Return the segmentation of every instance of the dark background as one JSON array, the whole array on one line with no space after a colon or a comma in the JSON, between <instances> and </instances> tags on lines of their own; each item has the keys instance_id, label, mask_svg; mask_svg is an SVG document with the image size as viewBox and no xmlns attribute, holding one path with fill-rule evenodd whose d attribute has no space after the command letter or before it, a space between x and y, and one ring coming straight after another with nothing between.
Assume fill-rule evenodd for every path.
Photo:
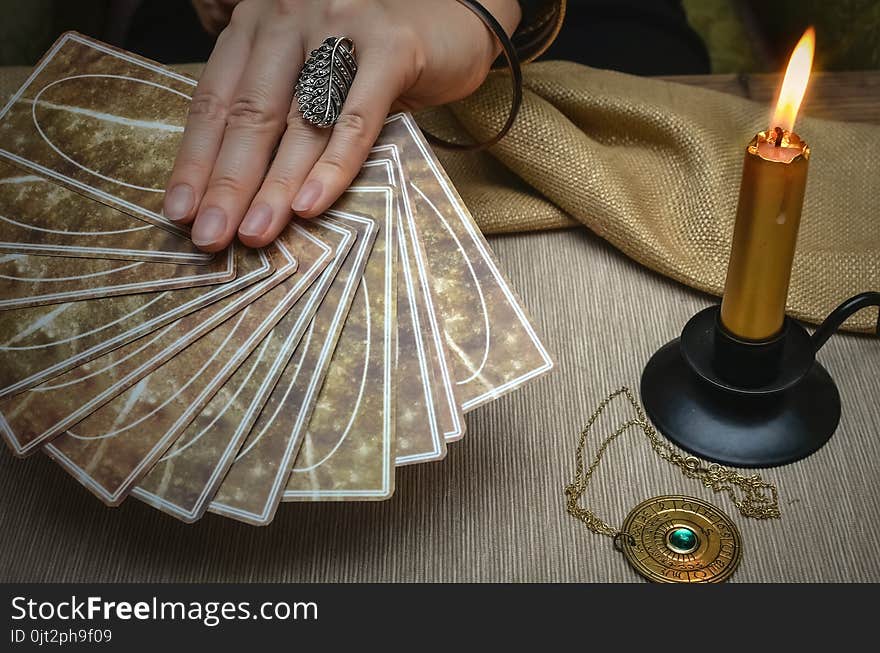
<instances>
[{"instance_id":1,"label":"dark background","mask_svg":"<svg viewBox=\"0 0 880 653\"><path fill-rule=\"evenodd\" d=\"M816 68L822 70L859 70L880 68L880 2L874 0L634 0L569 0L568 17L558 40L544 57L568 59L593 66L651 75L758 72L776 72L807 25L816 25L819 43ZM0 0L0 65L32 65L62 31L74 29L165 63L205 61L214 40L201 29L189 0Z\"/></svg>"}]
</instances>

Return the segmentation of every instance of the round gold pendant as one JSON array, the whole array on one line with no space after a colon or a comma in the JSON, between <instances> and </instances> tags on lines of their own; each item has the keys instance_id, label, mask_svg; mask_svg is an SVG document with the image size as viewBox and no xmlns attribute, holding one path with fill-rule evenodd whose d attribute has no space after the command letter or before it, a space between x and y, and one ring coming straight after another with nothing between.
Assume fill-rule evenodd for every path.
<instances>
[{"instance_id":1,"label":"round gold pendant","mask_svg":"<svg viewBox=\"0 0 880 653\"><path fill-rule=\"evenodd\" d=\"M629 513L623 525L618 544L630 564L642 575L654 582L673 583L712 583L725 581L733 574L740 561L742 545L740 534L731 519L715 506L700 499L684 496L660 496L643 501Z\"/></svg>"}]
</instances>

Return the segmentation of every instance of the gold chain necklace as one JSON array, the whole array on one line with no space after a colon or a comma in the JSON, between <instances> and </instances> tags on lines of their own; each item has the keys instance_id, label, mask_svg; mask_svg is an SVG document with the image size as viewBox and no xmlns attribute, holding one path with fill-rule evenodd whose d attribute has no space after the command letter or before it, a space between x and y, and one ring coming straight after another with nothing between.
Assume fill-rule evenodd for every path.
<instances>
[{"instance_id":1,"label":"gold chain necklace","mask_svg":"<svg viewBox=\"0 0 880 653\"><path fill-rule=\"evenodd\" d=\"M641 428L659 457L680 469L686 477L696 479L715 492L725 492L743 516L755 519L772 519L780 517L777 488L756 474L746 476L715 463L708 464L693 456L681 454L661 437L648 421L630 389L624 386L607 396L599 405L581 432L575 456L575 478L564 488L568 513L583 522L592 532L610 537L637 571L651 580L662 582L720 582L730 577L739 562L742 547L740 535L734 524L720 509L700 499L676 495L658 496L641 503L630 512L621 528L615 528L579 504L608 446L631 427ZM625 422L603 440L591 464L585 470L584 455L585 445L593 424L613 400L624 395L635 411L636 417Z\"/></svg>"}]
</instances>

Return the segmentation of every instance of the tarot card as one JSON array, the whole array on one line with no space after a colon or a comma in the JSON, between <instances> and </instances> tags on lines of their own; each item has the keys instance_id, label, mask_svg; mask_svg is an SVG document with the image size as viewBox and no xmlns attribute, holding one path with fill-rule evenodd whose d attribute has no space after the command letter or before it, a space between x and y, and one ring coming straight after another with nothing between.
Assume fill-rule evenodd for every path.
<instances>
[{"instance_id":1,"label":"tarot card","mask_svg":"<svg viewBox=\"0 0 880 653\"><path fill-rule=\"evenodd\" d=\"M334 259L307 292L276 326L259 347L235 372L165 455L132 491L133 496L188 523L192 523L201 517L274 389L301 339L303 325L309 322L347 260L354 262L356 255L348 256L355 243L371 242L371 221L362 222L341 217L338 221L324 219L303 221L302 227L317 231L322 242L335 243Z\"/></svg>"},{"instance_id":2,"label":"tarot card","mask_svg":"<svg viewBox=\"0 0 880 653\"><path fill-rule=\"evenodd\" d=\"M359 286L378 231L377 220L348 213L330 213L349 224L358 224L359 240L343 265L303 339L297 348L229 469L209 507L210 511L255 525L267 525L274 516L292 464L328 368L356 292Z\"/></svg>"},{"instance_id":3,"label":"tarot card","mask_svg":"<svg viewBox=\"0 0 880 653\"><path fill-rule=\"evenodd\" d=\"M165 183L171 170L183 131L195 81L156 64L74 33L66 33L60 37L35 68L32 74L0 113L0 155L22 168L55 181L89 197L180 235L186 233L161 215Z\"/></svg>"},{"instance_id":4,"label":"tarot card","mask_svg":"<svg viewBox=\"0 0 880 653\"><path fill-rule=\"evenodd\" d=\"M391 190L387 187L380 192L352 188L345 195L345 209L350 219L355 217L355 207L377 219L359 218L370 225L371 238L357 245L339 275L289 364L209 507L209 511L256 525L265 525L272 521L295 458L308 428L313 412L323 399L322 391L332 361L337 360L340 367L352 367L346 364L353 357L360 357L362 368L368 368L366 342L374 343L374 337L367 341L362 328L359 351L344 351L340 349L342 335L352 320L350 315L363 308L353 308L351 304L366 301L364 287L368 291L372 283L379 283L378 292L384 294L386 283L394 283L393 270L385 270L386 258L394 254L389 247L387 230L395 227ZM374 409L383 413L381 421L389 428L379 427L382 441L393 437L393 396L384 393L386 383L380 379L379 387L369 393L377 400ZM348 438L352 429L352 405L340 407L338 442ZM364 373L350 369L349 386L355 386L353 402L364 386ZM379 350L393 356L392 342L378 342ZM393 443L387 446L389 475ZM379 457L385 455L380 446ZM380 328L384 328L384 315Z\"/></svg>"},{"instance_id":5,"label":"tarot card","mask_svg":"<svg viewBox=\"0 0 880 653\"><path fill-rule=\"evenodd\" d=\"M218 326L247 307L293 274L297 269L297 261L287 245L292 236L284 235L268 251L274 262L275 272L270 276L186 315L146 336L123 345L25 391L0 399L0 433L17 456L29 455L38 446L63 433Z\"/></svg>"},{"instance_id":6,"label":"tarot card","mask_svg":"<svg viewBox=\"0 0 880 653\"><path fill-rule=\"evenodd\" d=\"M288 313L329 263L333 248L295 223L284 234L287 248L295 250L300 266L298 273L290 276L230 319L197 340L173 358L44 447L44 451L107 504L113 506L122 502L130 490L150 469L208 403L214 394ZM308 323L308 315L285 325L292 329L292 339L298 339Z\"/></svg>"},{"instance_id":7,"label":"tarot card","mask_svg":"<svg viewBox=\"0 0 880 653\"><path fill-rule=\"evenodd\" d=\"M159 228L34 174L26 173L0 159L0 255L5 252L47 255L172 263L204 264L213 261L214 255L199 251L188 238Z\"/></svg>"},{"instance_id":8,"label":"tarot card","mask_svg":"<svg viewBox=\"0 0 880 653\"><path fill-rule=\"evenodd\" d=\"M115 296L202 286L229 282L236 277L233 250L229 248L207 265L156 263L151 262L27 255L23 254L0 254L0 310L39 306Z\"/></svg>"},{"instance_id":9,"label":"tarot card","mask_svg":"<svg viewBox=\"0 0 880 653\"><path fill-rule=\"evenodd\" d=\"M418 237L417 227L404 183L399 183L398 204L403 214L410 260L409 264L417 287L418 319L422 330L425 349L431 367L433 395L437 424L447 442L457 441L463 437L466 427L456 394L457 389L450 369L448 352L439 317L434 306L432 295L433 284L427 269L427 255ZM404 180L404 175L399 153L395 145L374 146L365 167L376 163L386 166L390 163L396 180Z\"/></svg>"},{"instance_id":10,"label":"tarot card","mask_svg":"<svg viewBox=\"0 0 880 653\"><path fill-rule=\"evenodd\" d=\"M405 192L403 198L415 220L416 236L424 251L432 253L424 262L432 283L431 299L440 318L461 408L466 411L488 402L551 369L554 364L515 295L498 268L489 247L453 186L431 151L410 114L396 114L389 117L376 145L396 145L403 168Z\"/></svg>"},{"instance_id":11,"label":"tarot card","mask_svg":"<svg viewBox=\"0 0 880 653\"><path fill-rule=\"evenodd\" d=\"M344 326L292 468L283 499L291 501L380 500L388 499L394 492L395 422L396 377L394 373L396 324L396 268L397 250L395 234L396 214L390 188L364 186L351 191L370 193L386 203L388 217L382 222L374 247Z\"/></svg>"},{"instance_id":12,"label":"tarot card","mask_svg":"<svg viewBox=\"0 0 880 653\"><path fill-rule=\"evenodd\" d=\"M241 247L234 247L236 278L228 283L194 288L110 297L46 306L0 311L0 399L24 391L149 333L181 317L239 291L272 274L275 267L265 252ZM295 259L284 262L288 275L295 271ZM268 250L283 258L276 248ZM261 285L260 294L269 289ZM271 280L281 282L277 274Z\"/></svg>"},{"instance_id":13,"label":"tarot card","mask_svg":"<svg viewBox=\"0 0 880 653\"><path fill-rule=\"evenodd\" d=\"M408 240L399 187L395 164L391 159L375 159L367 162L353 186L389 184L395 189L395 209L397 218L399 253L397 271L397 357L396 370L398 377L407 381L397 384L396 423L396 445L395 464L402 465L441 460L446 457L446 440L439 414L449 410L449 419L456 420L460 428L463 423L458 412L451 386L440 387L431 358L436 352L431 345L430 327L425 318L427 308L414 257L411 252L412 242ZM447 389L451 401L444 403L443 396Z\"/></svg>"},{"instance_id":14,"label":"tarot card","mask_svg":"<svg viewBox=\"0 0 880 653\"><path fill-rule=\"evenodd\" d=\"M417 286L410 267L410 253L406 238L402 236L398 238L399 248L397 307L397 341L395 427L395 466L443 460L446 456L446 441L439 424L434 396L436 377L427 357L427 349L419 318L419 307L417 303ZM404 228L402 214L398 209L397 216L398 233L403 234Z\"/></svg>"}]
</instances>

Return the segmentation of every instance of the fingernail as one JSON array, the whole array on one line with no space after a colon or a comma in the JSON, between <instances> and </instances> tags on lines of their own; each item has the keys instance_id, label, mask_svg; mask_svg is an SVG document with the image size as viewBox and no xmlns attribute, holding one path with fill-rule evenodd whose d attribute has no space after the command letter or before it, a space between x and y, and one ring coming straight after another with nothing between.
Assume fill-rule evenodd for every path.
<instances>
[{"instance_id":1,"label":"fingernail","mask_svg":"<svg viewBox=\"0 0 880 653\"><path fill-rule=\"evenodd\" d=\"M197 217L192 229L192 240L194 244L201 247L215 244L225 233L226 229L227 220L225 212L221 209L216 207L209 207L200 213Z\"/></svg>"},{"instance_id":2,"label":"fingernail","mask_svg":"<svg viewBox=\"0 0 880 653\"><path fill-rule=\"evenodd\" d=\"M268 204L261 202L251 207L245 216L239 230L239 234L250 237L257 237L263 235L270 225L272 216L272 209Z\"/></svg>"},{"instance_id":3,"label":"fingernail","mask_svg":"<svg viewBox=\"0 0 880 653\"><path fill-rule=\"evenodd\" d=\"M173 221L178 221L186 218L192 210L195 202L195 196L192 187L187 184L180 184L175 186L165 194L163 211L165 217Z\"/></svg>"},{"instance_id":4,"label":"fingernail","mask_svg":"<svg viewBox=\"0 0 880 653\"><path fill-rule=\"evenodd\" d=\"M316 180L310 180L304 184L295 198L292 207L295 212L305 212L309 211L321 195L323 188L321 183Z\"/></svg>"}]
</instances>

